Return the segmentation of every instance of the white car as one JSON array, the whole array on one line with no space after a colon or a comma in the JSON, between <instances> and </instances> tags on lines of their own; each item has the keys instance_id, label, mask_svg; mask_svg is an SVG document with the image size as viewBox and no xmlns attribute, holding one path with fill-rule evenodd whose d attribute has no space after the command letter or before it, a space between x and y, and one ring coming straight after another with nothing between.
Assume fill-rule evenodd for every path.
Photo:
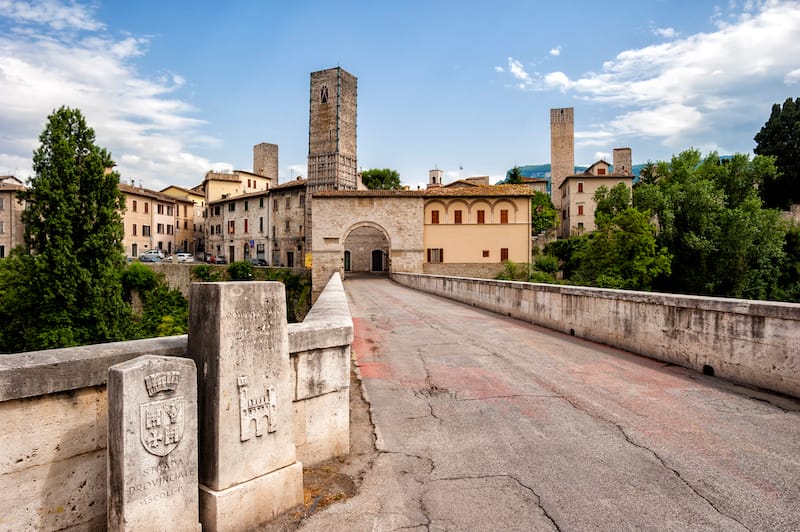
<instances>
[{"instance_id":1,"label":"white car","mask_svg":"<svg viewBox=\"0 0 800 532\"><path fill-rule=\"evenodd\" d=\"M141 255L140 254L139 260L145 262L156 262L160 260L164 259L165 256L163 251L159 249L151 249L146 251Z\"/></svg>"},{"instance_id":2,"label":"white car","mask_svg":"<svg viewBox=\"0 0 800 532\"><path fill-rule=\"evenodd\" d=\"M188 263L195 262L195 258L194 257L191 253L186 253L180 252L175 254L175 261L178 263Z\"/></svg>"}]
</instances>

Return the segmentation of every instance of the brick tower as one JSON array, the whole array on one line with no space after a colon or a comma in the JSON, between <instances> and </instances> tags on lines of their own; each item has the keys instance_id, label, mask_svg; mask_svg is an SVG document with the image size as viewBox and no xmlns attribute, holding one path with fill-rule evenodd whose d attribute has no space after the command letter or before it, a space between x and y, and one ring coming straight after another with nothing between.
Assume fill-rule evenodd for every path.
<instances>
[{"instance_id":1,"label":"brick tower","mask_svg":"<svg viewBox=\"0 0 800 532\"><path fill-rule=\"evenodd\" d=\"M574 174L575 159L574 154L574 108L558 108L550 110L551 142L551 198L556 209L561 211L561 195L559 191L559 187L566 177Z\"/></svg>"},{"instance_id":2,"label":"brick tower","mask_svg":"<svg viewBox=\"0 0 800 532\"><path fill-rule=\"evenodd\" d=\"M320 190L355 190L357 186L356 124L357 110L357 78L339 67L311 73L310 96L309 143L307 176L308 180L308 192L312 194Z\"/></svg>"}]
</instances>

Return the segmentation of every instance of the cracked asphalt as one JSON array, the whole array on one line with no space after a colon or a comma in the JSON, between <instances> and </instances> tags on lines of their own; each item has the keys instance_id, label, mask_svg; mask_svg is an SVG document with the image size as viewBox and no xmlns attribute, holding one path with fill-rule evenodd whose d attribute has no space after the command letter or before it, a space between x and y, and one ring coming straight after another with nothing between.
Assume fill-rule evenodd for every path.
<instances>
[{"instance_id":1,"label":"cracked asphalt","mask_svg":"<svg viewBox=\"0 0 800 532\"><path fill-rule=\"evenodd\" d=\"M356 328L353 349L371 412L378 452L354 498L333 505L302 523L302 530L336 531L451 530L800 530L800 400L740 386L395 285L385 278L349 278L344 282Z\"/></svg>"}]
</instances>

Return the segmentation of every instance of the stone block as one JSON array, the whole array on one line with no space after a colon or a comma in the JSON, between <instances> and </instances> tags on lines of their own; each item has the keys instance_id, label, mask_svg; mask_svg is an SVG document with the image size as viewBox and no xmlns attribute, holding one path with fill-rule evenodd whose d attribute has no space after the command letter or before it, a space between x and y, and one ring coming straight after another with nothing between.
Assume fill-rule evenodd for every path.
<instances>
[{"instance_id":1,"label":"stone block","mask_svg":"<svg viewBox=\"0 0 800 532\"><path fill-rule=\"evenodd\" d=\"M197 449L197 381L194 361L187 359L146 355L109 368L108 389L109 420L108 427L108 530L132 530L195 531L199 529Z\"/></svg>"},{"instance_id":2,"label":"stone block","mask_svg":"<svg viewBox=\"0 0 800 532\"><path fill-rule=\"evenodd\" d=\"M314 350L298 353L292 357L296 379L295 393L294 400L299 400L317 396L349 387L349 363L350 359L349 346L345 345L340 347Z\"/></svg>"},{"instance_id":3,"label":"stone block","mask_svg":"<svg viewBox=\"0 0 800 532\"><path fill-rule=\"evenodd\" d=\"M224 520L220 512L229 516L230 506L220 501L237 500L236 506L259 507L258 516L275 515L302 502L302 490L285 495L296 498L285 504L273 498L268 491L260 492L260 488L271 485L264 482L251 482L277 470L296 471L298 476L290 482L302 484L302 468L292 467L296 462L292 400L294 392L290 368L284 285L274 282L230 282L226 283L196 283L191 286L189 351L199 367L200 405L200 482L205 493L215 495L201 499L201 514L204 528L216 529L214 524ZM242 516L245 521L250 522L250 516ZM237 495L227 495L229 489Z\"/></svg>"},{"instance_id":4,"label":"stone block","mask_svg":"<svg viewBox=\"0 0 800 532\"><path fill-rule=\"evenodd\" d=\"M293 464L221 491L213 490L201 484L200 489L201 520L204 532L219 532L250 531L303 503L302 465L299 461Z\"/></svg>"},{"instance_id":5,"label":"stone block","mask_svg":"<svg viewBox=\"0 0 800 532\"><path fill-rule=\"evenodd\" d=\"M347 455L350 449L349 416L349 388L296 402L295 407L296 418L295 423L295 436L297 443L298 459L307 466L312 466L334 457Z\"/></svg>"}]
</instances>

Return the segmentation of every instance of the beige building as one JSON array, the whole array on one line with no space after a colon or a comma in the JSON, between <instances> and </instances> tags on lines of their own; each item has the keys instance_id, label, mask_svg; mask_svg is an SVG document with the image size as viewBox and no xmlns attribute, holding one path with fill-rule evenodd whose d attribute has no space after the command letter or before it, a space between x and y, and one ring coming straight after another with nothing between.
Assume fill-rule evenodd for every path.
<instances>
[{"instance_id":1,"label":"beige building","mask_svg":"<svg viewBox=\"0 0 800 532\"><path fill-rule=\"evenodd\" d=\"M161 193L176 198L175 244L177 249L186 251L200 258L205 249L205 197L196 191L173 185L161 190Z\"/></svg>"},{"instance_id":2,"label":"beige building","mask_svg":"<svg viewBox=\"0 0 800 532\"><path fill-rule=\"evenodd\" d=\"M208 232L206 252L216 257L224 256L227 262L255 259L263 259L268 261L270 216L269 190L262 190L234 197L221 199L210 202L207 206L207 218Z\"/></svg>"},{"instance_id":3,"label":"beige building","mask_svg":"<svg viewBox=\"0 0 800 532\"><path fill-rule=\"evenodd\" d=\"M13 176L0 176L0 258L5 258L15 246L24 245L24 227L22 221L22 214L24 210L24 204L17 200L17 192L26 189L21 181Z\"/></svg>"},{"instance_id":4,"label":"beige building","mask_svg":"<svg viewBox=\"0 0 800 532\"><path fill-rule=\"evenodd\" d=\"M307 180L298 178L292 181L276 186L270 190L271 214L271 235L272 243L270 264L275 266L300 267L306 265L306 224L308 220L306 207L307 193Z\"/></svg>"},{"instance_id":5,"label":"beige building","mask_svg":"<svg viewBox=\"0 0 800 532\"><path fill-rule=\"evenodd\" d=\"M125 196L125 211L123 215L124 234L123 245L127 257L136 258L146 251L153 249L161 249L167 256L175 252L175 232L177 199L173 197L156 191L120 183L119 188Z\"/></svg>"},{"instance_id":6,"label":"beige building","mask_svg":"<svg viewBox=\"0 0 800 532\"><path fill-rule=\"evenodd\" d=\"M596 204L592 197L600 187L604 186L609 190L620 183L624 183L628 188L632 188L632 179L630 160L631 152L629 148L614 149L615 162L614 167L620 169L620 174L611 173L611 165L603 160L598 161L591 165L584 173L566 177L558 189L558 196L562 205L561 214L560 237L565 238L575 235L581 235L596 229L594 217Z\"/></svg>"},{"instance_id":7,"label":"beige building","mask_svg":"<svg viewBox=\"0 0 800 532\"><path fill-rule=\"evenodd\" d=\"M464 187L434 187L424 190L397 191L393 190L326 191L315 194L313 207L315 223L312 234L313 276L314 292L319 291L333 272L393 272L434 273L491 277L501 270L503 260L530 262L530 188L521 185L475 186L468 185Z\"/></svg>"}]
</instances>

